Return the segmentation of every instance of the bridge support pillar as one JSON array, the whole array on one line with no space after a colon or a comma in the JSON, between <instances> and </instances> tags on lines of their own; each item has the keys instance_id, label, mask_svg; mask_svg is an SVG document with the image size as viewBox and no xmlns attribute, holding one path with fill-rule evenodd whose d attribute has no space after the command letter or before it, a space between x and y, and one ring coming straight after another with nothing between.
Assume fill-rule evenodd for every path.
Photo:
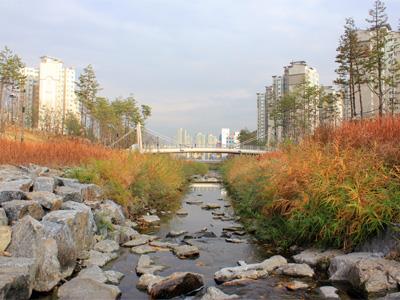
<instances>
[{"instance_id":1,"label":"bridge support pillar","mask_svg":"<svg viewBox=\"0 0 400 300\"><path fill-rule=\"evenodd\" d=\"M138 148L140 153L144 152L143 151L143 147L142 134L141 123L138 123L136 127L136 136Z\"/></svg>"}]
</instances>

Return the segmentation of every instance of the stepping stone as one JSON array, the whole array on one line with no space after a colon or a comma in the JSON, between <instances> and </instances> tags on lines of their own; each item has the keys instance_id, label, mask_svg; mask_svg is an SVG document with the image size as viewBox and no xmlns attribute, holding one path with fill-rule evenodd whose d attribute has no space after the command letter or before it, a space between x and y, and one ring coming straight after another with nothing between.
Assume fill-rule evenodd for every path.
<instances>
[{"instance_id":1,"label":"stepping stone","mask_svg":"<svg viewBox=\"0 0 400 300\"><path fill-rule=\"evenodd\" d=\"M173 251L176 256L181 259L191 258L198 257L200 253L199 254L199 250L196 246L186 245L183 245L173 248Z\"/></svg>"},{"instance_id":2,"label":"stepping stone","mask_svg":"<svg viewBox=\"0 0 400 300\"><path fill-rule=\"evenodd\" d=\"M176 213L176 215L181 216L187 216L188 214L188 212L187 211L183 209L179 209Z\"/></svg>"},{"instance_id":3,"label":"stepping stone","mask_svg":"<svg viewBox=\"0 0 400 300\"><path fill-rule=\"evenodd\" d=\"M221 205L217 204L206 204L201 207L201 208L206 210L210 210L217 209L221 208Z\"/></svg>"},{"instance_id":4,"label":"stepping stone","mask_svg":"<svg viewBox=\"0 0 400 300\"><path fill-rule=\"evenodd\" d=\"M188 232L183 230L179 231L173 231L173 230L169 232L166 236L167 237L177 237L183 235L187 233Z\"/></svg>"},{"instance_id":5,"label":"stepping stone","mask_svg":"<svg viewBox=\"0 0 400 300\"><path fill-rule=\"evenodd\" d=\"M104 271L104 275L106 276L107 280L107 282L111 284L118 285L121 280L124 276L124 274L120 272L112 270L107 270L109 271Z\"/></svg>"},{"instance_id":6,"label":"stepping stone","mask_svg":"<svg viewBox=\"0 0 400 300\"><path fill-rule=\"evenodd\" d=\"M232 238L226 238L225 241L231 243L246 243L246 241L244 240Z\"/></svg>"},{"instance_id":7,"label":"stepping stone","mask_svg":"<svg viewBox=\"0 0 400 300\"><path fill-rule=\"evenodd\" d=\"M200 200L196 200L194 199L192 200L187 200L186 203L192 205L199 205L203 203L204 202Z\"/></svg>"},{"instance_id":8,"label":"stepping stone","mask_svg":"<svg viewBox=\"0 0 400 300\"><path fill-rule=\"evenodd\" d=\"M135 247L134 247L129 250L133 253L138 254L142 254L153 253L158 251L158 248L147 245L143 245Z\"/></svg>"},{"instance_id":9,"label":"stepping stone","mask_svg":"<svg viewBox=\"0 0 400 300\"><path fill-rule=\"evenodd\" d=\"M147 274L153 274L156 272L158 272L164 270L165 268L164 266L156 265L154 263L150 256L146 255L141 255L138 261L136 268L136 272L138 275Z\"/></svg>"}]
</instances>

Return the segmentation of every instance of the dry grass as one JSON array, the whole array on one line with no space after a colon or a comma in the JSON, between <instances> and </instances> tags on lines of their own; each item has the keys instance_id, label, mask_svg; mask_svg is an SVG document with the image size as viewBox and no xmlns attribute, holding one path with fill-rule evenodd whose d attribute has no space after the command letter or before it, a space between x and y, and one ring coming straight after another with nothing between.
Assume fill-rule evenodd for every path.
<instances>
[{"instance_id":1,"label":"dry grass","mask_svg":"<svg viewBox=\"0 0 400 300\"><path fill-rule=\"evenodd\" d=\"M116 155L123 155L122 153L114 150L108 149L100 145L95 145L85 141L76 139L60 138L54 138L50 140L37 142L31 141L27 141L22 143L18 141L2 138L0 141L0 164L16 164L14 165L33 163L53 167L76 166L88 161L90 159L106 159Z\"/></svg>"},{"instance_id":2,"label":"dry grass","mask_svg":"<svg viewBox=\"0 0 400 300\"><path fill-rule=\"evenodd\" d=\"M268 154L258 159L250 158L238 158L231 161L225 166L225 177L233 194L241 201L237 201L238 210L251 219L257 219L257 228L260 236L269 241L288 246L294 243L300 244L317 243L350 249L395 222L400 222L400 118L385 118L361 122L347 123L338 129L320 128L314 136L298 145L288 146L280 152Z\"/></svg>"}]
</instances>

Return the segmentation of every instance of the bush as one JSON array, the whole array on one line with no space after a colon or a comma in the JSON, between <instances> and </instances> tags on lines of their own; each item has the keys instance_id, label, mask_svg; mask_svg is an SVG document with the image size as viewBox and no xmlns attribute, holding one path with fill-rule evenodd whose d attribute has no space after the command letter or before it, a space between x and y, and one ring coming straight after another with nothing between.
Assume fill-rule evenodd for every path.
<instances>
[{"instance_id":1,"label":"bush","mask_svg":"<svg viewBox=\"0 0 400 300\"><path fill-rule=\"evenodd\" d=\"M337 129L321 129L311 138L297 145L288 145L279 152L268 154L260 158L235 158L227 162L223 168L224 177L230 191L235 199L235 206L240 214L255 224L258 236L267 241L286 247L293 244L331 246L351 249L385 228L400 220L400 175L398 166L400 162L400 118L387 118L354 123L347 123Z\"/></svg>"}]
</instances>

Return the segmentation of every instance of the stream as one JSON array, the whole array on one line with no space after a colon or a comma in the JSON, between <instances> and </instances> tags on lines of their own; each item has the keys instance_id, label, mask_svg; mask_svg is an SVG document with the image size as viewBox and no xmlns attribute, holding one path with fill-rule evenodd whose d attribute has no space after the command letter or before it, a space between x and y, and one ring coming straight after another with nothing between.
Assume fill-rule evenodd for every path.
<instances>
[{"instance_id":1,"label":"stream","mask_svg":"<svg viewBox=\"0 0 400 300\"><path fill-rule=\"evenodd\" d=\"M249 235L232 237L246 240L246 243L229 243L225 241L225 237L221 237L224 227L241 225L234 221L224 221L213 218L212 210L205 210L200 207L204 204L220 204L222 210L233 217L234 213L225 189L218 183L195 183L190 186L190 190L182 200L182 208L187 211L188 215L180 216L174 214L162 218L160 226L147 233L159 236L161 241L168 241L178 243L182 242L183 236L175 238L166 238L167 233L172 230L177 231L183 230L188 231L188 235L198 232L207 228L207 231L215 233L216 237L193 239L193 244L199 248L200 256L195 259L179 259L170 251L152 253L148 254L156 264L166 266L165 270L161 271L157 275L165 276L177 271L201 273L204 277L205 286L216 286L214 279L214 273L222 268L237 265L238 260L243 260L247 263L253 263L260 262L269 257L268 252ZM265 279L255 280L248 284L239 286L227 286L219 285L218 288L228 294L237 294L242 299L318 299L320 298L311 292L302 290L290 291L284 287L283 282L293 280L294 278L275 276L269 276ZM127 248L123 248L120 257L108 264L105 269L115 270L126 274L119 286L122 292L121 299L150 299L146 293L137 289L136 284L139 278L136 274L135 269L140 255L133 254ZM206 290L205 289L192 296L186 297L186 299L200 299ZM318 284L310 279L299 279L313 286ZM202 204L193 205L185 201L201 200ZM341 294L342 299L351 299Z\"/></svg>"}]
</instances>

